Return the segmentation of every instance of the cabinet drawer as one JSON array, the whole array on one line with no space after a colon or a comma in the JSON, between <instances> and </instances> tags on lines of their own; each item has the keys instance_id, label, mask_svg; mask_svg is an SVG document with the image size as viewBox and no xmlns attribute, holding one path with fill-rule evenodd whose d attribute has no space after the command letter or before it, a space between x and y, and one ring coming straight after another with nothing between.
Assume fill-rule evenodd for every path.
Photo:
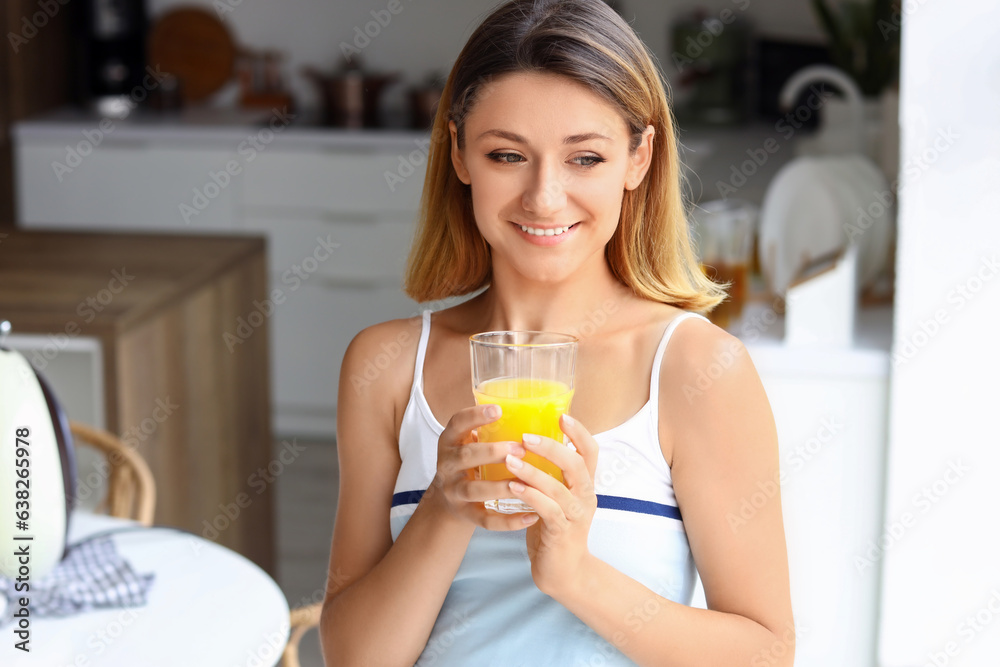
<instances>
[{"instance_id":1,"label":"cabinet drawer","mask_svg":"<svg viewBox=\"0 0 1000 667\"><path fill-rule=\"evenodd\" d=\"M359 217L353 220L343 219L274 219L253 216L242 220L242 230L268 236L270 272L272 276L287 281L313 275L336 283L400 286L415 225L414 221L406 217L379 219Z\"/></svg>"},{"instance_id":2,"label":"cabinet drawer","mask_svg":"<svg viewBox=\"0 0 1000 667\"><path fill-rule=\"evenodd\" d=\"M346 214L370 213L374 211L415 211L418 207L425 174L424 155L415 145L413 154L402 153L333 151L327 152L294 152L268 151L259 153L245 168L245 206L252 208L296 207ZM418 158L419 164L414 164L413 157Z\"/></svg>"}]
</instances>

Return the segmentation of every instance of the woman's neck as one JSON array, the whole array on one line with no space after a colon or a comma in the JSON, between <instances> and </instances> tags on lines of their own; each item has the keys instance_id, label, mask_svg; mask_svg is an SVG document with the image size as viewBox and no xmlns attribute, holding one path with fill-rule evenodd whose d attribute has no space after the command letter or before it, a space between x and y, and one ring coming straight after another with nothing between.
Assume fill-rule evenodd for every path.
<instances>
[{"instance_id":1,"label":"woman's neck","mask_svg":"<svg viewBox=\"0 0 1000 667\"><path fill-rule=\"evenodd\" d=\"M478 298L481 330L533 330L558 332L575 334L588 328L607 321L611 313L617 311L633 293L615 278L603 257L600 263L589 270L582 270L565 280L558 282L535 282L495 265L492 285Z\"/></svg>"}]
</instances>

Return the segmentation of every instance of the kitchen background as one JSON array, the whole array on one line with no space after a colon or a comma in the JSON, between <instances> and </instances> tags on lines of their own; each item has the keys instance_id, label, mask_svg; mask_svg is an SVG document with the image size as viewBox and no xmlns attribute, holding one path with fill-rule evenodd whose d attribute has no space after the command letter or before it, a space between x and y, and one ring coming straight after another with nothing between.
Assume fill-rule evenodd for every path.
<instances>
[{"instance_id":1,"label":"kitchen background","mask_svg":"<svg viewBox=\"0 0 1000 667\"><path fill-rule=\"evenodd\" d=\"M783 496L801 665L918 665L956 637L963 614L978 609L1000 582L985 564L967 567L961 596L940 585L940 569L954 551L934 548L940 536L983 532L983 526L954 520L977 503L977 491L962 481L935 496L934 510L902 539L891 528L923 484L935 485L959 450L942 448L945 426L915 430L912 417L940 411L922 403L945 380L963 388L951 414L967 414L995 393L935 354L975 348L996 288L982 268L997 235L980 244L943 241L931 220L939 171L975 164L967 192L991 192L984 182L997 166L963 138L995 121L1000 93L997 59L971 54L997 10L981 0L965 0L949 14L929 1L889 5L884 16L857 13L853 66L839 55L814 3L803 0L722 0L701 3L624 0L611 4L632 24L660 62L673 95L690 194L693 227L707 270L735 269L745 280L736 304L712 316L746 343L767 390L779 429ZM292 606L318 601L324 581L336 496L336 404L340 359L353 334L370 324L420 311L398 288L423 181L429 120L442 80L471 30L494 3L485 1L157 0L78 0L38 19L41 3L16 0L2 10L9 44L0 57L0 222L17 229L184 235L264 236L268 244L259 298L230 303L212 331L225 359L263 353L268 375L270 457L285 462L265 498L274 505L267 545L241 549L275 576ZM71 416L123 434L135 426L121 391L158 382L153 369L171 365L200 338L184 326L169 333L181 342L149 347L150 370L133 378L108 377L107 357L120 353L107 339L83 335L59 347L58 331L38 330L3 311L25 306L0 283L0 318L12 319L9 341L58 382ZM184 494L161 483L158 520L202 532L212 507L248 480L231 473L219 496L188 507L168 496ZM986 204L949 202L944 215L966 240L982 236ZM172 442L165 427L137 447L166 476ZM998 643L997 625L977 636L955 664L972 664ZM935 572L936 606L909 597L924 567ZM904 198L899 178L921 183L910 191L909 279L904 274ZM215 408L188 391L174 424ZM835 18L883 3L831 3ZM236 420L262 408L250 398L229 408ZM313 634L303 644L303 664L320 664ZM927 262L949 243L951 262L928 272ZM969 419L962 443L982 442L975 419ZM219 540L238 551L244 546L230 529ZM901 35L905 76L900 87L896 74ZM967 455L983 465L990 459L978 448ZM911 95L907 146L906 94Z\"/></svg>"}]
</instances>

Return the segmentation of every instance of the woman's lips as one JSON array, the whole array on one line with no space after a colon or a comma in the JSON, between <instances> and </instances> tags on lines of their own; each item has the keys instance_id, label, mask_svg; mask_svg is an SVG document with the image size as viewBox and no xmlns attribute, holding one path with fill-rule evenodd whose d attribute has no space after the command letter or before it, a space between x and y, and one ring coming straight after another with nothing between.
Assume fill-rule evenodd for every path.
<instances>
[{"instance_id":1,"label":"woman's lips","mask_svg":"<svg viewBox=\"0 0 1000 667\"><path fill-rule=\"evenodd\" d=\"M545 246L551 246L561 244L574 234L579 222L575 223L566 231L560 234L548 236L546 235L536 235L522 230L520 224L512 222L519 235L526 240L536 245Z\"/></svg>"}]
</instances>

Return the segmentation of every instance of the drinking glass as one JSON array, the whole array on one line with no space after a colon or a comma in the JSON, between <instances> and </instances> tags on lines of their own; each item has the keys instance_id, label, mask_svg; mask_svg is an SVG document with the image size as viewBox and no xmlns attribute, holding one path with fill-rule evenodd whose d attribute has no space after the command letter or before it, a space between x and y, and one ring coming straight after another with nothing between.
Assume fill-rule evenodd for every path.
<instances>
[{"instance_id":1,"label":"drinking glass","mask_svg":"<svg viewBox=\"0 0 1000 667\"><path fill-rule=\"evenodd\" d=\"M725 329L733 322L740 319L747 295L751 261L752 263L757 211L753 204L737 199L707 201L695 208L692 214L700 264L705 275L715 282L730 282L727 299L714 308L708 316L712 322Z\"/></svg>"},{"instance_id":2,"label":"drinking glass","mask_svg":"<svg viewBox=\"0 0 1000 667\"><path fill-rule=\"evenodd\" d=\"M568 334L534 331L491 331L470 336L473 390L477 404L495 404L500 406L503 415L497 421L478 427L477 432L479 442L512 441L521 442L524 433L533 433L563 442L564 438L559 425L559 415L568 412L573 394L578 338ZM531 512L532 508L521 500L500 498L484 502L487 508L502 513ZM503 463L480 465L480 478L484 480L515 479ZM564 483L561 469L539 455L528 452L523 459Z\"/></svg>"}]
</instances>

